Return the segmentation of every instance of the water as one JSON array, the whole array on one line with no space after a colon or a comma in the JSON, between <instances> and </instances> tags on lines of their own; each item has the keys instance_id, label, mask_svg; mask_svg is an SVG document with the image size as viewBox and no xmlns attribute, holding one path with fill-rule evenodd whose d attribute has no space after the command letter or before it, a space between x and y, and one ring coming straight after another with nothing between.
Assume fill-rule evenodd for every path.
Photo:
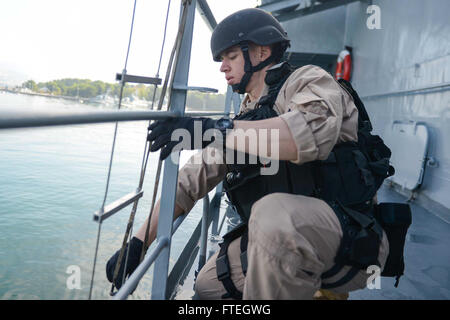
<instances>
[{"instance_id":1,"label":"water","mask_svg":"<svg viewBox=\"0 0 450 320\"><path fill-rule=\"evenodd\" d=\"M92 219L93 213L101 207L104 195L109 161L114 131L114 124L101 124L25 129L0 130L0 299L88 299L98 225ZM119 123L116 146L107 204L137 189L145 141L147 121ZM93 299L110 299L109 292L111 286L105 276L105 266L108 259L121 245L131 209L131 205L103 222L95 275ZM61 100L0 92L0 115L8 109L40 111L92 110L98 107ZM158 154L151 154L144 184L144 197L140 200L135 220L134 231L138 229L148 215L152 197ZM202 206L200 201L185 220L173 239L171 254L171 263L175 261L201 217ZM152 277L151 268L131 298L136 299L149 299ZM81 289L68 289L67 282L71 275L70 266L79 267L81 278ZM182 164L190 154L183 154Z\"/></svg>"}]
</instances>

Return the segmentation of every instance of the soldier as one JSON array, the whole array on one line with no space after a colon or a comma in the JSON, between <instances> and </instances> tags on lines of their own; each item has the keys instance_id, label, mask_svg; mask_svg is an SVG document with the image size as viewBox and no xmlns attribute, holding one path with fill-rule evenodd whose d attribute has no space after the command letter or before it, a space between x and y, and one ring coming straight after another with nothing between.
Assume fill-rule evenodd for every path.
<instances>
[{"instance_id":1,"label":"soldier","mask_svg":"<svg viewBox=\"0 0 450 320\"><path fill-rule=\"evenodd\" d=\"M195 284L197 298L203 299L311 299L321 288L333 293L346 295L350 291L364 288L370 275L365 268L374 263L382 269L386 261L389 249L386 234L371 217L372 199L379 185L367 192L352 170L361 169L360 163L339 165L341 157L351 154L358 155L358 110L351 95L329 73L317 66L307 65L295 70L288 64L280 62L290 42L283 28L274 17L260 9L244 9L229 16L216 26L211 39L211 50L215 61L221 61L220 71L224 73L227 83L237 92L246 94L238 114L234 119L182 118L157 121L150 126L149 140L153 142L152 151L161 150L161 158L167 157L179 142L170 138L175 129L185 129L193 136L195 123L201 124L203 134L209 129L219 130L215 143L210 145L211 141L184 144L184 148L205 148L180 170L176 196L175 218L190 211L195 203L222 181L227 195L244 222L225 237L220 251L211 257L200 271ZM277 174L261 175L262 160L256 164L210 163L202 156L223 141L223 149L227 155L242 152L250 155L267 157L262 148L252 148L252 143L261 146L261 133L276 129L278 140L267 134L263 142L270 146L278 146L277 153L269 156L271 163L278 161ZM146 229L146 221L131 241L126 275L130 274L137 267ZM242 145L233 145L239 129L255 131L258 140ZM158 201L150 225L149 244L155 239L159 208ZM118 251L108 262L107 272L110 282L118 255ZM120 287L122 281L116 280L116 286ZM371 179L370 172L364 178Z\"/></svg>"}]
</instances>

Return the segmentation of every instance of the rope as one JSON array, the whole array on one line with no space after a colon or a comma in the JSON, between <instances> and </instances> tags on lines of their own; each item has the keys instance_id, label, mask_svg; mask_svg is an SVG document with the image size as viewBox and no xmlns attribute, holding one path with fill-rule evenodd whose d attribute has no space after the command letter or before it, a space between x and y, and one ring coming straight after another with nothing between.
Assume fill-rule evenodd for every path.
<instances>
[{"instance_id":1,"label":"rope","mask_svg":"<svg viewBox=\"0 0 450 320\"><path fill-rule=\"evenodd\" d=\"M159 74L165 45L166 36L168 20L170 10L171 0L169 0L166 14L164 30L163 35L163 39L161 49L158 66L155 78L159 78ZM146 155L144 151L143 163L142 161L141 171L142 173L142 169L145 173L148 160L149 153L148 142L147 137L145 140L145 145L144 150L148 150ZM154 104L156 96L157 86L157 84L154 85L154 90L152 99L151 110L155 109L154 108ZM149 121L149 126L151 122L152 121Z\"/></svg>"},{"instance_id":2,"label":"rope","mask_svg":"<svg viewBox=\"0 0 450 320\"><path fill-rule=\"evenodd\" d=\"M126 57L122 76L120 93L118 107L120 110L123 93L123 89L125 84L124 77L126 70L129 54L130 49L133 30L135 15L136 4L137 0L134 1L134 2L130 33ZM114 155L116 138L117 136L118 122L115 122L115 126L112 147L110 158L104 197L100 212L103 212L109 190L109 186L113 159ZM91 300L94 281L95 270L98 252L102 221L101 216L100 216L98 229L97 234L96 245L92 273L89 294L89 300Z\"/></svg>"},{"instance_id":3,"label":"rope","mask_svg":"<svg viewBox=\"0 0 450 320\"><path fill-rule=\"evenodd\" d=\"M184 0L183 5L183 11L176 40L170 56L169 63L166 71L166 75L164 83L160 97L158 106L158 110L161 110L166 91L168 86L168 81L171 77L170 86L168 87L172 88L175 69L171 69L177 63L183 35L187 19L188 5L191 4ZM148 241L149 232L151 220L154 209L160 179L162 164L162 160L159 158L154 188L153 191L152 202L147 221L144 243L141 253L140 261L142 261L149 246ZM170 105L170 100L168 105Z\"/></svg>"}]
</instances>

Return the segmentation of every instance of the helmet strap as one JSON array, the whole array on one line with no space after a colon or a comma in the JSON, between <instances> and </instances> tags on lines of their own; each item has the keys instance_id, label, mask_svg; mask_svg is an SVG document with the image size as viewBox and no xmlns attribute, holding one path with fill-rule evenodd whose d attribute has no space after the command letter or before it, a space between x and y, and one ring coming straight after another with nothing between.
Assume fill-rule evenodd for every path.
<instances>
[{"instance_id":1,"label":"helmet strap","mask_svg":"<svg viewBox=\"0 0 450 320\"><path fill-rule=\"evenodd\" d=\"M247 86L254 72L258 71L262 69L268 65L274 60L274 56L272 55L265 60L261 62L256 66L252 66L249 53L249 47L248 42L243 42L239 44L242 51L245 63L244 68L245 73L242 78L240 82L237 84L232 85L232 90L240 94L244 94Z\"/></svg>"}]
</instances>

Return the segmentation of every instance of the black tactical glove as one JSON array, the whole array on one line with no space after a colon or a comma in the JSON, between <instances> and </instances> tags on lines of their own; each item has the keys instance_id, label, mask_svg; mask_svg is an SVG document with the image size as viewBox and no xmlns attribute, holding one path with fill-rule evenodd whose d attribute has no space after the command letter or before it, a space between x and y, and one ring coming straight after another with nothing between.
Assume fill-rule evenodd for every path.
<instances>
[{"instance_id":1,"label":"black tactical glove","mask_svg":"<svg viewBox=\"0 0 450 320\"><path fill-rule=\"evenodd\" d=\"M148 135L148 140L153 142L151 149L152 152L161 149L160 159L166 159L170 154L174 147L182 141L183 137L176 141L171 140L172 133L177 129L185 129L189 133L190 141L183 141L183 149L191 150L194 149L203 149L215 140L214 135L210 141L203 141L203 135L206 130L215 128L218 120L214 120L209 118L199 117L200 118L184 117L179 117L177 118L172 118L156 121L150 125L148 129L152 131ZM194 124L202 129L194 133Z\"/></svg>"},{"instance_id":2,"label":"black tactical glove","mask_svg":"<svg viewBox=\"0 0 450 320\"><path fill-rule=\"evenodd\" d=\"M128 248L130 251L128 257L126 270L125 279L131 274L132 274L139 264L140 262L140 258L143 245L142 241L135 237L133 237L130 242L127 246L124 252L119 271L117 278L114 283L115 287L118 289L120 289L122 285L122 281L125 264L125 261ZM106 272L107 278L111 283L113 282L114 270L118 259L120 254L120 248L108 261L106 267Z\"/></svg>"}]
</instances>

